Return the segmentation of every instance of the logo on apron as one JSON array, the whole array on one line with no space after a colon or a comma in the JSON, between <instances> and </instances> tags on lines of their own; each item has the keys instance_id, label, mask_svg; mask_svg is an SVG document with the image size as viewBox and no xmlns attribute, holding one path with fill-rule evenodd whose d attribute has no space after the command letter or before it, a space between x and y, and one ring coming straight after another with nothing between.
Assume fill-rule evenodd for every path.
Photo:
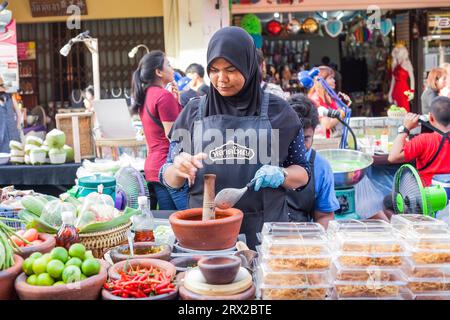
<instances>
[{"instance_id":1,"label":"logo on apron","mask_svg":"<svg viewBox=\"0 0 450 320\"><path fill-rule=\"evenodd\" d=\"M209 157L213 162L225 160L251 160L255 157L255 152L251 149L244 146L238 144L233 141L228 141L227 143L214 149L209 152Z\"/></svg>"}]
</instances>

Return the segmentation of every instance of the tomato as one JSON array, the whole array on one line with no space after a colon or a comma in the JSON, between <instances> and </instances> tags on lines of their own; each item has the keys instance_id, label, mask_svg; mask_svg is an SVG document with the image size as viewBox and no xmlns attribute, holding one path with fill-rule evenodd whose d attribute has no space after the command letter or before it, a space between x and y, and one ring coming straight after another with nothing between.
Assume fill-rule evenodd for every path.
<instances>
[{"instance_id":1,"label":"tomato","mask_svg":"<svg viewBox=\"0 0 450 320\"><path fill-rule=\"evenodd\" d=\"M40 240L36 240L32 242L31 243L29 246L33 246L42 244L44 241Z\"/></svg>"},{"instance_id":2,"label":"tomato","mask_svg":"<svg viewBox=\"0 0 450 320\"><path fill-rule=\"evenodd\" d=\"M20 230L17 232L15 233L18 235L22 237L26 230L20 229L22 230Z\"/></svg>"},{"instance_id":3,"label":"tomato","mask_svg":"<svg viewBox=\"0 0 450 320\"><path fill-rule=\"evenodd\" d=\"M36 240L38 240L38 235L39 237L38 231L35 229L30 229L26 231L23 236L24 239L30 242L32 242Z\"/></svg>"},{"instance_id":4,"label":"tomato","mask_svg":"<svg viewBox=\"0 0 450 320\"><path fill-rule=\"evenodd\" d=\"M11 239L17 246L21 247L25 245L25 243L17 237L13 235L12 237L11 235Z\"/></svg>"}]
</instances>

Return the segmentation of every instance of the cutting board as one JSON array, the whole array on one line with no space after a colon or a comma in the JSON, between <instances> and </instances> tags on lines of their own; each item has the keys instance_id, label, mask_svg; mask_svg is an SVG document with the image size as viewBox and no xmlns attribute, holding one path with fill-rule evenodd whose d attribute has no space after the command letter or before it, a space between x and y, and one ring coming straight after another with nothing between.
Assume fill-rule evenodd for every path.
<instances>
[{"instance_id":1,"label":"cutting board","mask_svg":"<svg viewBox=\"0 0 450 320\"><path fill-rule=\"evenodd\" d=\"M199 268L198 267L189 270L186 274L184 280L183 286L188 290L196 294L206 296L230 296L239 294L244 292L250 289L253 285L253 280L251 275L246 269L241 267L233 283L224 285L212 285L207 283Z\"/></svg>"}]
</instances>

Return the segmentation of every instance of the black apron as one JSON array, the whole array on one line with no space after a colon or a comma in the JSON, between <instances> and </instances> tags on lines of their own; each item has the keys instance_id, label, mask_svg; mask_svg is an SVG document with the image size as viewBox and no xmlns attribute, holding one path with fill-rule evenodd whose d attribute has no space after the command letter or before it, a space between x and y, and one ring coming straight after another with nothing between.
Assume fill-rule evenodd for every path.
<instances>
[{"instance_id":1,"label":"black apron","mask_svg":"<svg viewBox=\"0 0 450 320\"><path fill-rule=\"evenodd\" d=\"M311 177L307 186L300 192L293 190L287 190L287 200L289 216L289 220L292 222L310 222L313 218L314 213L315 209L315 190L314 167L314 163L316 156L316 151L311 149L311 155L309 160L311 171Z\"/></svg>"},{"instance_id":2,"label":"black apron","mask_svg":"<svg viewBox=\"0 0 450 320\"><path fill-rule=\"evenodd\" d=\"M194 125L194 154L205 152L209 157L204 163L204 168L197 172L195 184L190 188L189 208L201 208L203 204L203 174L216 174L216 192L226 188L244 188L253 178L256 173L262 166L260 147L256 151L252 147L255 143L250 143L251 139L241 132L258 132L258 146L262 145L268 149L261 152L268 155L272 155L272 127L268 116L269 94L264 94L260 116L241 117L226 115L203 116L206 105L206 100L204 96L200 98L198 115ZM281 187L277 189L267 188L256 192L250 189L234 207L244 212L244 217L240 232L246 235L247 245L254 249L258 243L256 234L262 230L264 222L288 222L286 198L286 190ZM214 129L218 137L226 137L225 141L207 136L202 140L203 135L206 130L214 136ZM286 143L280 139L280 146Z\"/></svg>"}]
</instances>

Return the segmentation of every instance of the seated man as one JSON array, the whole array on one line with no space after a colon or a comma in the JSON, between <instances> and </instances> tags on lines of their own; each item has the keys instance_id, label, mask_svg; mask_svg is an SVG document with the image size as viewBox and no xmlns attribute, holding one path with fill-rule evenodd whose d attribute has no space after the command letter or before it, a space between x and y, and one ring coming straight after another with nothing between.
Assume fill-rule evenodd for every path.
<instances>
[{"instance_id":1,"label":"seated man","mask_svg":"<svg viewBox=\"0 0 450 320\"><path fill-rule=\"evenodd\" d=\"M308 150L307 157L309 159L311 168L311 179L307 186L301 191L289 190L287 194L287 198L290 220L296 222L301 222L314 221L322 225L326 230L329 221L334 219L334 212L340 208L340 206L335 194L334 185L334 176L329 163L312 149L314 131L319 123L319 117L317 109L312 101L300 94L289 97L288 101L302 121L304 131L305 145Z\"/></svg>"},{"instance_id":2,"label":"seated man","mask_svg":"<svg viewBox=\"0 0 450 320\"><path fill-rule=\"evenodd\" d=\"M436 97L431 104L429 118L432 125L441 132L437 132L421 134L412 139L408 139L410 131L418 126L419 120L419 115L408 113L405 118L404 125L399 128L399 134L395 140L391 151L388 160L392 163L416 162L416 166L424 186L426 187L431 185L433 176L439 174L445 174L450 173L450 99L446 97ZM390 205L386 204L387 208Z\"/></svg>"}]
</instances>

